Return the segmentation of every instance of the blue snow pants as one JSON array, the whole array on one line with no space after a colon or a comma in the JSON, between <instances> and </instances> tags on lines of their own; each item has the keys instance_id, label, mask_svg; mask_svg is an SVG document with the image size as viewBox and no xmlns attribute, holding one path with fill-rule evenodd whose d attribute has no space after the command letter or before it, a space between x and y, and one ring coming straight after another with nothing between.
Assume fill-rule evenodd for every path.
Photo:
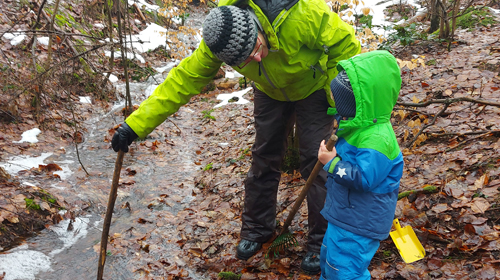
<instances>
[{"instance_id":1,"label":"blue snow pants","mask_svg":"<svg viewBox=\"0 0 500 280\"><path fill-rule=\"evenodd\" d=\"M321 275L320 280L363 280L372 279L368 268L370 262L380 245L380 241L358 235L338 227L328 222L328 227L324 237L320 255L320 259Z\"/></svg>"}]
</instances>

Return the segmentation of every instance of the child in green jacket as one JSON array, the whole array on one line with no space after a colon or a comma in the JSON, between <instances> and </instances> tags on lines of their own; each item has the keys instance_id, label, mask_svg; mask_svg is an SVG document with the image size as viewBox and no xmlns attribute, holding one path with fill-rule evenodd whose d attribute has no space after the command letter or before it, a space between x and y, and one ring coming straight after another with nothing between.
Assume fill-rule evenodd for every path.
<instances>
[{"instance_id":1,"label":"child in green jacket","mask_svg":"<svg viewBox=\"0 0 500 280\"><path fill-rule=\"evenodd\" d=\"M374 51L355 56L338 64L339 74L330 84L340 122L337 132L338 140L332 151L327 150L323 140L318 151L318 159L324 164L324 168L328 173L326 203L321 213L329 223L324 238L320 256L321 270L321 279L370 279L368 267L381 241L388 237L391 227L396 205L400 182L403 172L403 157L390 121L391 113L398 97L401 86L400 69L394 57L386 51Z\"/></svg>"}]
</instances>

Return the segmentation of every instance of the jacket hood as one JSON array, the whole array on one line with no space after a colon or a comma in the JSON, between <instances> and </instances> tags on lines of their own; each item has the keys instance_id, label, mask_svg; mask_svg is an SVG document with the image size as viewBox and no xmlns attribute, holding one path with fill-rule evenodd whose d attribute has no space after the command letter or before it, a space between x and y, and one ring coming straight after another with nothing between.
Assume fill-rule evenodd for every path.
<instances>
[{"instance_id":1,"label":"jacket hood","mask_svg":"<svg viewBox=\"0 0 500 280\"><path fill-rule=\"evenodd\" d=\"M386 51L373 51L357 55L346 60L340 61L337 67L339 71L345 70L352 86L356 102L356 114L354 118L341 121L342 128L355 128L364 127L389 122L393 108L398 98L401 87L401 78L400 69L394 56Z\"/></svg>"}]
</instances>

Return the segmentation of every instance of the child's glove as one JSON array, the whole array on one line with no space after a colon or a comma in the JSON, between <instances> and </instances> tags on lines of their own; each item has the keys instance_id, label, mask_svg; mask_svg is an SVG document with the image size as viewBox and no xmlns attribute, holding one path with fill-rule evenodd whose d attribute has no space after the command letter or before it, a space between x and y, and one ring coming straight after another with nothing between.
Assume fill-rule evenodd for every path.
<instances>
[{"instance_id":1,"label":"child's glove","mask_svg":"<svg viewBox=\"0 0 500 280\"><path fill-rule=\"evenodd\" d=\"M124 122L116 131L112 139L112 147L115 152L118 152L120 149L124 152L128 152L129 148L127 147L139 136Z\"/></svg>"}]
</instances>

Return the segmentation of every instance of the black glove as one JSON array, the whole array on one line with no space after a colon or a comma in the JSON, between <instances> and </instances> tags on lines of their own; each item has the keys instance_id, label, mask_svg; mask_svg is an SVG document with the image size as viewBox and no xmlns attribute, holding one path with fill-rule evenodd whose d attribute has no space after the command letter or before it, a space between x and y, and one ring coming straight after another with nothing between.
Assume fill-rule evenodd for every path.
<instances>
[{"instance_id":1,"label":"black glove","mask_svg":"<svg viewBox=\"0 0 500 280\"><path fill-rule=\"evenodd\" d=\"M116 131L112 139L112 147L115 152L118 152L120 149L124 152L128 152L129 148L127 147L139 136L124 122Z\"/></svg>"}]
</instances>

